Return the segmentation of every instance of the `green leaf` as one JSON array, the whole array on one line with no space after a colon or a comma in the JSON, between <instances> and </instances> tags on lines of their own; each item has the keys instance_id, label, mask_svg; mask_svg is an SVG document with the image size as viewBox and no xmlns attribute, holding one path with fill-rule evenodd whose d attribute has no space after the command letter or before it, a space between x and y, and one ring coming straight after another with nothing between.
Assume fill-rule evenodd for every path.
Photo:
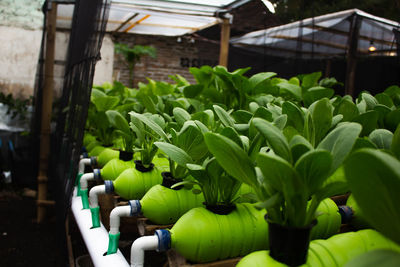
<instances>
[{"instance_id":1,"label":"green leaf","mask_svg":"<svg viewBox=\"0 0 400 267\"><path fill-rule=\"evenodd\" d=\"M371 94L367 93L362 93L361 96L362 99L366 102L367 110L373 110L374 108L378 103L378 102Z\"/></svg>"},{"instance_id":2,"label":"green leaf","mask_svg":"<svg viewBox=\"0 0 400 267\"><path fill-rule=\"evenodd\" d=\"M181 166L186 167L186 164L191 163L193 162L192 158L183 150L180 148L174 145L168 143L162 142L155 142L154 145L155 145L162 151L166 154L168 155L168 157Z\"/></svg>"},{"instance_id":3,"label":"green leaf","mask_svg":"<svg viewBox=\"0 0 400 267\"><path fill-rule=\"evenodd\" d=\"M293 162L297 162L298 159L304 154L309 151L313 149L312 145L309 143L307 139L300 135L295 135L291 140L289 144L293 160Z\"/></svg>"},{"instance_id":4,"label":"green leaf","mask_svg":"<svg viewBox=\"0 0 400 267\"><path fill-rule=\"evenodd\" d=\"M256 160L258 166L266 178L265 181L275 190L279 192L287 192L289 196L293 196L295 191L293 180L296 174L289 162L279 156L265 153L259 153Z\"/></svg>"},{"instance_id":5,"label":"green leaf","mask_svg":"<svg viewBox=\"0 0 400 267\"><path fill-rule=\"evenodd\" d=\"M245 110L237 110L232 113L232 116L237 123L247 124L253 116L254 115L250 112Z\"/></svg>"},{"instance_id":6,"label":"green leaf","mask_svg":"<svg viewBox=\"0 0 400 267\"><path fill-rule=\"evenodd\" d=\"M376 250L372 250L362 254L352 259L343 266L346 267L377 267L375 266L384 267L396 267L400 266L400 252L389 249L383 250L385 249L378 249Z\"/></svg>"},{"instance_id":7,"label":"green leaf","mask_svg":"<svg viewBox=\"0 0 400 267\"><path fill-rule=\"evenodd\" d=\"M323 183L328 177L329 173L331 169L332 161L332 157L329 151L323 150L312 150L302 155L298 160L295 165L295 169L301 178L306 187L309 191L309 194L312 195L321 187Z\"/></svg>"},{"instance_id":8,"label":"green leaf","mask_svg":"<svg viewBox=\"0 0 400 267\"><path fill-rule=\"evenodd\" d=\"M243 149L244 147L244 146L240 137L238 133L231 127L226 127L219 133L222 135L228 138L233 141Z\"/></svg>"},{"instance_id":9,"label":"green leaf","mask_svg":"<svg viewBox=\"0 0 400 267\"><path fill-rule=\"evenodd\" d=\"M175 107L173 110L173 114L176 122L181 125L182 125L187 121L191 119L191 115L185 110L179 107Z\"/></svg>"},{"instance_id":10,"label":"green leaf","mask_svg":"<svg viewBox=\"0 0 400 267\"><path fill-rule=\"evenodd\" d=\"M130 112L129 114L140 120L140 121L146 125L163 139L165 140L169 140L169 139L163 130L159 125L142 114L141 114L134 112Z\"/></svg>"},{"instance_id":11,"label":"green leaf","mask_svg":"<svg viewBox=\"0 0 400 267\"><path fill-rule=\"evenodd\" d=\"M235 122L233 119L224 109L217 105L213 105L214 110L216 114L222 123L225 127L233 127L233 126Z\"/></svg>"},{"instance_id":12,"label":"green leaf","mask_svg":"<svg viewBox=\"0 0 400 267\"><path fill-rule=\"evenodd\" d=\"M274 119L273 123L278 129L283 130L283 129L286 125L287 121L287 115L285 114L283 114L279 116Z\"/></svg>"},{"instance_id":13,"label":"green leaf","mask_svg":"<svg viewBox=\"0 0 400 267\"><path fill-rule=\"evenodd\" d=\"M262 119L256 118L252 120L254 125L260 133L264 136L268 143L271 148L274 152L276 154L283 158L289 162L293 161L292 160L289 145L285 137L281 131L275 126L271 123Z\"/></svg>"},{"instance_id":14,"label":"green leaf","mask_svg":"<svg viewBox=\"0 0 400 267\"><path fill-rule=\"evenodd\" d=\"M253 90L256 90L257 86L262 86L262 83L265 83L265 81L273 77L274 76L276 76L276 73L272 72L260 72L262 73L258 73L250 77L249 80L250 85Z\"/></svg>"},{"instance_id":15,"label":"green leaf","mask_svg":"<svg viewBox=\"0 0 400 267\"><path fill-rule=\"evenodd\" d=\"M260 107L258 107L256 111L254 113L253 117L256 118L261 118L265 120L270 121L272 122L273 120L271 111L270 111L266 108L262 106Z\"/></svg>"},{"instance_id":16,"label":"green leaf","mask_svg":"<svg viewBox=\"0 0 400 267\"><path fill-rule=\"evenodd\" d=\"M391 149L395 156L400 160L400 123L394 133L392 142Z\"/></svg>"},{"instance_id":17,"label":"green leaf","mask_svg":"<svg viewBox=\"0 0 400 267\"><path fill-rule=\"evenodd\" d=\"M110 110L114 108L118 105L119 101L119 98L116 96L101 96L99 97L94 97L92 100L92 101L95 106L97 111L102 112L100 111L105 111Z\"/></svg>"},{"instance_id":18,"label":"green leaf","mask_svg":"<svg viewBox=\"0 0 400 267\"><path fill-rule=\"evenodd\" d=\"M369 136L370 140L377 146L377 148L390 150L392 142L393 137L393 133L385 129L377 129L373 131L372 131Z\"/></svg>"},{"instance_id":19,"label":"green leaf","mask_svg":"<svg viewBox=\"0 0 400 267\"><path fill-rule=\"evenodd\" d=\"M125 133L127 135L131 135L130 128L128 122L118 111L112 110L107 110L106 113L108 119L113 126L118 129Z\"/></svg>"},{"instance_id":20,"label":"green leaf","mask_svg":"<svg viewBox=\"0 0 400 267\"><path fill-rule=\"evenodd\" d=\"M287 115L288 119L287 124L293 126L297 131L301 133L303 132L304 124L304 114L299 107L295 104L287 101L282 104L282 113Z\"/></svg>"},{"instance_id":21,"label":"green leaf","mask_svg":"<svg viewBox=\"0 0 400 267\"><path fill-rule=\"evenodd\" d=\"M361 131L361 125L354 123L346 123L336 128L327 135L321 142L316 149L324 149L330 151L333 157L333 160L331 174L339 167L350 152L355 142Z\"/></svg>"},{"instance_id":22,"label":"green leaf","mask_svg":"<svg viewBox=\"0 0 400 267\"><path fill-rule=\"evenodd\" d=\"M322 75L322 73L320 72L315 72L313 73L307 74L302 77L302 82L301 86L305 89L307 89L314 86L318 85L318 81Z\"/></svg>"},{"instance_id":23,"label":"green leaf","mask_svg":"<svg viewBox=\"0 0 400 267\"><path fill-rule=\"evenodd\" d=\"M310 110L312 118L314 129L314 142L310 142L315 146L319 144L319 143L325 136L331 127L333 114L333 109L332 105L327 98L324 98L315 102L310 106Z\"/></svg>"},{"instance_id":24,"label":"green leaf","mask_svg":"<svg viewBox=\"0 0 400 267\"><path fill-rule=\"evenodd\" d=\"M364 113L363 113L352 119L353 122L357 122L361 124L362 126L362 131L360 135L362 136L366 136L370 134L377 126L379 115L377 111L368 111Z\"/></svg>"},{"instance_id":25,"label":"green leaf","mask_svg":"<svg viewBox=\"0 0 400 267\"><path fill-rule=\"evenodd\" d=\"M309 88L303 95L303 100L306 107L310 106L312 103L323 98L331 98L334 94L334 90L329 88L325 88L320 86L316 86L316 87Z\"/></svg>"},{"instance_id":26,"label":"green leaf","mask_svg":"<svg viewBox=\"0 0 400 267\"><path fill-rule=\"evenodd\" d=\"M394 132L397 127L400 123L400 109L398 109L392 111L385 116L385 125L387 129L393 132Z\"/></svg>"},{"instance_id":27,"label":"green leaf","mask_svg":"<svg viewBox=\"0 0 400 267\"><path fill-rule=\"evenodd\" d=\"M342 114L343 116L343 121L350 121L354 118L359 115L359 112L357 106L351 100L343 98L337 108L336 114Z\"/></svg>"},{"instance_id":28,"label":"green leaf","mask_svg":"<svg viewBox=\"0 0 400 267\"><path fill-rule=\"evenodd\" d=\"M193 85L188 85L183 88L183 93L185 97L190 98L194 98L198 96L198 95L202 93L204 86L203 84L197 84Z\"/></svg>"},{"instance_id":29,"label":"green leaf","mask_svg":"<svg viewBox=\"0 0 400 267\"><path fill-rule=\"evenodd\" d=\"M228 138L214 133L206 133L204 136L207 146L209 150L214 156L223 169L230 175L240 181L248 184L252 186L257 186L257 180L253 164L246 152L242 149L234 142Z\"/></svg>"},{"instance_id":30,"label":"green leaf","mask_svg":"<svg viewBox=\"0 0 400 267\"><path fill-rule=\"evenodd\" d=\"M385 93L379 93L375 95L375 99L377 100L379 104L385 105L386 107L390 108L394 106L394 104L390 96Z\"/></svg>"},{"instance_id":31,"label":"green leaf","mask_svg":"<svg viewBox=\"0 0 400 267\"><path fill-rule=\"evenodd\" d=\"M345 162L345 172L351 191L365 218L373 227L389 238L400 244L400 205L397 204L400 203L400 161L394 157L382 151L369 149L363 149L353 153Z\"/></svg>"},{"instance_id":32,"label":"green leaf","mask_svg":"<svg viewBox=\"0 0 400 267\"><path fill-rule=\"evenodd\" d=\"M186 152L194 161L199 160L203 158L208 152L207 147L204 141L203 133L194 121L186 121L181 130L179 131L176 145Z\"/></svg>"},{"instance_id":33,"label":"green leaf","mask_svg":"<svg viewBox=\"0 0 400 267\"><path fill-rule=\"evenodd\" d=\"M282 82L276 85L280 88L279 94L282 96L289 99L293 99L299 101L302 99L301 94L302 96L301 87L297 85L296 85L286 82Z\"/></svg>"}]
</instances>

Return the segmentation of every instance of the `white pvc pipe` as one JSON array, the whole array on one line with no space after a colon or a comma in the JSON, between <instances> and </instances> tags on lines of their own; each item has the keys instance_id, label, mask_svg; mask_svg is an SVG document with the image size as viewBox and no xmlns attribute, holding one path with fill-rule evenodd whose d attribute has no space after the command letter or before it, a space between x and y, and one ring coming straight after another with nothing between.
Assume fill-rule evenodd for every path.
<instances>
[{"instance_id":1,"label":"white pvc pipe","mask_svg":"<svg viewBox=\"0 0 400 267\"><path fill-rule=\"evenodd\" d=\"M83 158L81 159L80 159L79 163L78 172L80 173L84 173L85 166L87 166L91 164L91 159L89 158Z\"/></svg>"},{"instance_id":2,"label":"white pvc pipe","mask_svg":"<svg viewBox=\"0 0 400 267\"><path fill-rule=\"evenodd\" d=\"M108 267L112 266L125 267L129 267L129 264L124 257L118 248L117 253L105 256L102 255L107 251L109 239L108 233L102 224L96 228L90 229L92 225L91 212L87 209L83 209L82 204L81 198L76 196L76 188L75 188L72 199L71 208L73 214L76 222L80 230L81 234L91 258L94 266L99 267Z\"/></svg>"},{"instance_id":3,"label":"white pvc pipe","mask_svg":"<svg viewBox=\"0 0 400 267\"><path fill-rule=\"evenodd\" d=\"M89 180L93 180L94 178L94 174L93 172L91 173L87 173L83 174L80 180L81 191L82 190L84 190L88 188L88 182Z\"/></svg>"},{"instance_id":4,"label":"white pvc pipe","mask_svg":"<svg viewBox=\"0 0 400 267\"><path fill-rule=\"evenodd\" d=\"M105 189L105 185L99 185L91 188L89 192L89 201L90 207L92 207L93 208L98 206L98 195L107 193L106 192Z\"/></svg>"},{"instance_id":5,"label":"white pvc pipe","mask_svg":"<svg viewBox=\"0 0 400 267\"><path fill-rule=\"evenodd\" d=\"M131 267L143 267L144 265L144 251L147 250L156 250L158 247L158 238L155 234L151 236L144 236L139 238L134 241L131 247Z\"/></svg>"},{"instance_id":6,"label":"white pvc pipe","mask_svg":"<svg viewBox=\"0 0 400 267\"><path fill-rule=\"evenodd\" d=\"M131 216L131 209L130 205L125 205L127 206L120 206L116 207L111 211L110 216L110 234L112 234L114 235L119 233L120 222L120 218L123 217L127 217Z\"/></svg>"}]
</instances>

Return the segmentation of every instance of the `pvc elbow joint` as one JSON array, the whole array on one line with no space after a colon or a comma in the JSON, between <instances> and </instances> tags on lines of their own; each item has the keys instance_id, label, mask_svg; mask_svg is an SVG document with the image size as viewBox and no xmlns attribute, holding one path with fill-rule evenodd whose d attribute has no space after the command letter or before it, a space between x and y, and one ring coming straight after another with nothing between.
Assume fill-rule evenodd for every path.
<instances>
[{"instance_id":1,"label":"pvc elbow joint","mask_svg":"<svg viewBox=\"0 0 400 267\"><path fill-rule=\"evenodd\" d=\"M152 236L144 236L137 239L133 242L131 249L131 267L144 267L144 250L155 250L159 252L165 251L169 249L171 245L171 237L169 231L164 229L160 230L156 230L156 233Z\"/></svg>"},{"instance_id":2,"label":"pvc elbow joint","mask_svg":"<svg viewBox=\"0 0 400 267\"><path fill-rule=\"evenodd\" d=\"M84 190L88 188L88 181L93 179L94 177L94 173L86 173L85 175L84 173L80 179L80 186L81 190Z\"/></svg>"},{"instance_id":3,"label":"pvc elbow joint","mask_svg":"<svg viewBox=\"0 0 400 267\"><path fill-rule=\"evenodd\" d=\"M97 185L99 186L94 186L94 187L90 189L89 194L90 207L92 207L93 208L98 206L98 195L106 193L106 190L105 185Z\"/></svg>"},{"instance_id":4,"label":"pvc elbow joint","mask_svg":"<svg viewBox=\"0 0 400 267\"><path fill-rule=\"evenodd\" d=\"M78 169L78 173L84 173L85 166L89 165L91 163L91 159L86 158L82 158L79 162Z\"/></svg>"},{"instance_id":5,"label":"pvc elbow joint","mask_svg":"<svg viewBox=\"0 0 400 267\"><path fill-rule=\"evenodd\" d=\"M144 251L149 250L156 250L158 246L159 241L157 235L152 235L154 236L144 236L139 238L134 241L131 247L131 267L143 267L144 265Z\"/></svg>"}]
</instances>

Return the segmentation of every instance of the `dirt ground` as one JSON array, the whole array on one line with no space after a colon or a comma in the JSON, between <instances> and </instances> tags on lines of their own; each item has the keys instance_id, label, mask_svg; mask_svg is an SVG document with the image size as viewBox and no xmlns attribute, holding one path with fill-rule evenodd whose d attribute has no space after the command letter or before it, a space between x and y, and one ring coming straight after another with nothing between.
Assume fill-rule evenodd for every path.
<instances>
[{"instance_id":1,"label":"dirt ground","mask_svg":"<svg viewBox=\"0 0 400 267\"><path fill-rule=\"evenodd\" d=\"M56 266L56 254L54 250L56 240L55 223L55 219L50 210L49 211L47 220L41 224L35 223L36 215L36 210L35 197L28 195L33 192L18 188L2 186L0 193L0 266L33 266L52 267Z\"/></svg>"},{"instance_id":2,"label":"dirt ground","mask_svg":"<svg viewBox=\"0 0 400 267\"><path fill-rule=\"evenodd\" d=\"M22 188L16 188L15 186L0 184L0 267L10 267L29 266L48 267L69 266L67 249L60 251L59 241L57 235L57 230L56 219L53 206L48 208L45 221L40 224L36 224L36 203L35 192L30 189ZM80 234L79 230L71 216L69 223L74 261L79 257L87 254L86 248ZM146 259L145 266L150 267L163 266L166 261L165 253L149 252L146 252ZM130 248L133 240L139 236L129 233L121 233L120 247L121 251L129 262ZM89 263L84 266L91 266Z\"/></svg>"}]
</instances>

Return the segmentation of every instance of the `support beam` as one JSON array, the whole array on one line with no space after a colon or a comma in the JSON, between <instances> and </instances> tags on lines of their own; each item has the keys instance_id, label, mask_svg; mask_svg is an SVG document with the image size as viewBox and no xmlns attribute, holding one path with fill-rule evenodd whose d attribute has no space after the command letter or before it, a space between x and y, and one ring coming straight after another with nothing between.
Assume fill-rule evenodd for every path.
<instances>
[{"instance_id":1,"label":"support beam","mask_svg":"<svg viewBox=\"0 0 400 267\"><path fill-rule=\"evenodd\" d=\"M224 14L226 15L222 18L221 27L221 33L220 50L219 61L219 65L226 67L228 66L229 45L230 33L230 26L232 18L232 15L228 14Z\"/></svg>"},{"instance_id":2,"label":"support beam","mask_svg":"<svg viewBox=\"0 0 400 267\"><path fill-rule=\"evenodd\" d=\"M359 35L359 31L361 23L361 18L355 14L351 19L349 35L348 40L348 49L346 55L346 71L345 90L345 94L350 94L348 95L354 96L354 92L355 76L357 60L357 54Z\"/></svg>"},{"instance_id":3,"label":"support beam","mask_svg":"<svg viewBox=\"0 0 400 267\"><path fill-rule=\"evenodd\" d=\"M54 80L54 68L55 46L56 23L57 13L57 3L53 1L51 3L51 10L48 11L46 25L46 41L45 64L45 71L44 84L42 98L42 115L41 122L40 145L40 156L38 176L37 217L37 222L40 223L44 220L46 207L43 203L46 203L47 193L48 167L50 148L50 138L51 130L50 126L51 120L53 96Z\"/></svg>"}]
</instances>

